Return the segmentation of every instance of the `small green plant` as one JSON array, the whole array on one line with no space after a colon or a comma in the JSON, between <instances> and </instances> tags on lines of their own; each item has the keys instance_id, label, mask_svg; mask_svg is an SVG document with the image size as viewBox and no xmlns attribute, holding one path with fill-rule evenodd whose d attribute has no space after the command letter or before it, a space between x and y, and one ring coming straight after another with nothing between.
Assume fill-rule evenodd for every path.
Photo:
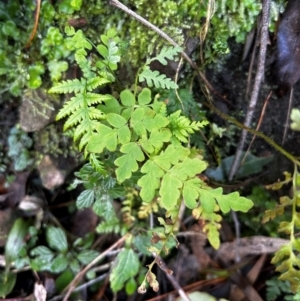
<instances>
[{"instance_id":1,"label":"small green plant","mask_svg":"<svg viewBox=\"0 0 300 301\"><path fill-rule=\"evenodd\" d=\"M279 204L276 204L275 208L267 210L263 218L263 224L274 219L278 216L282 216L287 209L291 209L291 218L288 222L285 218L279 225L278 231L289 236L289 243L281 247L275 254L271 262L276 265L276 271L281 272L279 279L284 281L288 281L290 284L292 292L295 293L300 291L300 287L299 283L300 279L300 275L299 271L300 267L300 261L299 257L300 249L300 240L297 235L296 230L300 228L300 215L297 208L300 206L300 195L299 190L300 180L299 165L295 162L293 174L286 172L284 173L285 179L283 180L267 186L268 189L277 190L281 189L285 185L291 185L291 196L284 196L280 197ZM299 109L293 109L291 113L291 128L296 131L300 131L299 122L300 118Z\"/></svg>"},{"instance_id":2,"label":"small green plant","mask_svg":"<svg viewBox=\"0 0 300 301\"><path fill-rule=\"evenodd\" d=\"M8 156L12 159L15 171L22 171L26 169L27 168L32 166L34 162L33 156L30 151L31 148L33 143L31 138L28 135L28 134L23 131L17 126L11 129L10 134L8 138L8 145L9 147Z\"/></svg>"},{"instance_id":3,"label":"small green plant","mask_svg":"<svg viewBox=\"0 0 300 301\"><path fill-rule=\"evenodd\" d=\"M190 147L189 142L191 135L206 125L207 121L191 121L178 110L171 114L167 113L166 104L153 95L151 89L137 85L144 82L150 87L154 86L160 89L177 89L177 84L157 71L150 71L149 64L156 59L163 64L167 63L166 59L173 59L181 49L172 47L164 47L158 55L148 60L139 70L133 88L116 91L112 94L101 94L99 89L105 85L110 85L111 89L115 87L117 64L120 60L119 40L114 29L110 29L105 35L101 35L101 45L93 45L80 30L76 32L73 28L67 27L66 32L69 37L67 44L70 51L74 51L76 60L84 75L79 79L63 81L50 89L50 93L74 93L73 97L67 101L57 117L59 119L66 117L65 129L74 128L74 140L79 142L79 148L89 160L90 164L84 166L77 175L79 179L76 183L83 183L86 188L77 199L78 208L93 206L95 212L104 219L97 228L98 232L115 231L124 235L128 231L135 234L129 236L126 245L143 250L145 254L153 253L157 256L177 245L175 234L178 228L178 216L181 203L193 210L194 217L205 222L204 230L211 244L217 249L220 242L218 230L220 228L221 212L228 213L231 209L245 212L251 208L252 202L235 192L225 195L221 188L211 189L198 175L206 170L207 164L200 155L200 151ZM110 279L113 290L119 291L138 272L138 258L133 250L127 249L117 257ZM156 212L158 207L165 211L165 217L158 216L160 227L138 233L134 226L138 216L146 217ZM159 285L151 269L156 262L155 260L150 264L144 280L137 290L144 293L147 282L156 291ZM111 202L116 196L123 197L123 211L127 218L122 221L117 218ZM139 214L132 216L134 199L136 199ZM136 198L129 197L128 190L135 192ZM135 267L136 273L132 272L130 264ZM121 271L123 277L114 277ZM88 56L88 50L93 53ZM95 50L99 56L94 55Z\"/></svg>"},{"instance_id":4,"label":"small green plant","mask_svg":"<svg viewBox=\"0 0 300 301\"><path fill-rule=\"evenodd\" d=\"M63 36L58 27L53 27L57 25L57 21L64 23L65 21L64 13L72 14L75 10L79 10L82 1L63 1L58 5L53 5L48 1L40 1L35 5L30 1L26 0L22 3L16 2L0 2L0 38L2 42L0 46L0 75L1 81L0 86L1 94L7 92L14 96L21 96L24 88L35 89L42 85L47 86L46 81L42 78L48 71L52 82L59 80L63 72L67 70L69 65L66 59L70 53L65 47ZM36 33L34 39L28 43L33 29L35 11L39 12L40 16ZM40 11L36 8L40 4Z\"/></svg>"},{"instance_id":5,"label":"small green plant","mask_svg":"<svg viewBox=\"0 0 300 301\"><path fill-rule=\"evenodd\" d=\"M29 226L28 222L24 221L22 218L18 218L14 223L13 227L10 231L6 242L5 249L5 270L0 272L0 297L4 297L10 293L13 289L17 278L17 274L12 272L11 269L12 266L16 260L20 259L21 256L20 251L24 247L25 243L25 236L27 235Z\"/></svg>"},{"instance_id":6,"label":"small green plant","mask_svg":"<svg viewBox=\"0 0 300 301\"><path fill-rule=\"evenodd\" d=\"M288 301L289 300L295 300L293 297L290 287L289 282L287 281L281 281L277 278L272 278L274 279L267 280L266 283L267 287L266 292L266 299L267 301L271 301L275 300L282 295L285 295L284 300Z\"/></svg>"},{"instance_id":7,"label":"small green plant","mask_svg":"<svg viewBox=\"0 0 300 301\"><path fill-rule=\"evenodd\" d=\"M65 231L60 228L49 225L43 229L38 230L35 226L30 226L30 222L26 221L22 218L18 218L15 222L8 236L5 250L6 270L0 273L0 296L5 296L10 293L14 286L16 279L16 273L12 272L10 268L13 267L19 270L25 267L29 267L35 271L41 271L50 272L54 274L59 274L66 273L71 275L71 279L80 272L80 265L86 265L96 258L100 254L96 250L92 250L91 247L94 241L94 236L91 232L84 237L73 240L72 244L69 243ZM48 246L42 245L36 246L38 237L42 231L45 235L45 240ZM58 285L60 280L56 280Z\"/></svg>"},{"instance_id":8,"label":"small green plant","mask_svg":"<svg viewBox=\"0 0 300 301\"><path fill-rule=\"evenodd\" d=\"M93 240L89 239L83 246L81 237L74 241L72 248L69 246L65 232L61 229L53 226L48 226L46 230L46 241L49 246L38 246L30 250L30 264L32 269L38 271L48 271L56 274L64 271L70 269L75 276L80 270L80 264L86 265L100 254L96 251L90 249Z\"/></svg>"}]
</instances>

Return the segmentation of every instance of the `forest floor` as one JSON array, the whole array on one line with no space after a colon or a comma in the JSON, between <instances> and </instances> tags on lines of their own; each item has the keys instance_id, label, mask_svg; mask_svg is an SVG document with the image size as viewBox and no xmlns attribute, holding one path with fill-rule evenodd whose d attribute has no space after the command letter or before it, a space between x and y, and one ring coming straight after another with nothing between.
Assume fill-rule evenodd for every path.
<instances>
[{"instance_id":1,"label":"forest floor","mask_svg":"<svg viewBox=\"0 0 300 301\"><path fill-rule=\"evenodd\" d=\"M260 138L256 138L250 151L259 157L273 156L273 160L260 174L233 184L224 185L224 189L241 188L245 194L254 198L262 198L249 214L228 215L223 220L221 234L222 241L220 249L217 251L208 246L204 237L201 233L201 225L186 214L183 217L178 235L179 247L164 258L165 264L174 272L170 282L163 270L157 268L155 272L160 285L160 291L156 293L149 290L144 296L134 292L129 298L124 291L114 296L110 289L108 279L110 263L114 257L108 258L102 263L103 271L98 273L104 280L87 288L81 281L82 288L73 300L146 300L150 301L167 300L185 300L178 297L178 285L187 293L194 293L189 300L217 300L198 292L205 292L215 297L235 301L284 300L289 293L287 286L283 285L277 298L267 297L268 290L275 290L272 283L268 286L266 281L278 275L270 262L272 253L287 240L270 237L276 235L276 223L266 228L261 223L263 212L271 204L275 204L283 192L265 192L262 185L269 184L282 177L283 171L292 171L292 165ZM89 208L78 212L75 208L75 201L80 191L80 187L71 191L67 189L74 179L74 173L82 163L74 153L69 156L54 156L50 153L39 162L39 168L29 169L19 172L15 170L12 158L7 157L10 147L8 142L12 130L19 122L21 101L0 102L0 156L2 169L0 176L0 265L4 254L6 238L12 225L18 215L33 220L41 209L43 213L42 223L57 222L72 235L81 237L88 233L94 233L98 222L96 215ZM241 60L241 47L235 47L219 73L212 70L207 71L207 77L215 89L229 101L230 106L215 98L216 105L230 115L238 116L241 111L245 113L247 106L245 94L249 69L250 59ZM260 100L256 112L255 121L259 120L264 102L272 92L259 130L279 144L282 143L289 103L289 93L283 96L277 96L272 85L271 76L272 63L266 65L266 77L260 93ZM25 270L19 273L12 293L2 300L33 300L34 285L39 281L45 286L49 300L59 300L54 285L57 276L46 273L35 274L30 270ZM295 154L299 153L300 135L288 129L284 145L285 149ZM98 237L96 241L97 249L103 251L120 238L114 234L105 234ZM31 212L25 214L19 207L28 196L33 196L41 203ZM295 85L292 107L300 107L300 85ZM34 143L39 139L36 133L27 133ZM236 242L238 224L240 231L240 241ZM212 120L219 121L218 116L211 114ZM29 147L29 151L39 149L34 145ZM144 258L144 264L151 262L151 258ZM237 142L239 136L239 130L234 138ZM72 142L66 138L64 146ZM260 207L266 197L265 208ZM268 61L272 61L271 48ZM232 155L236 146L231 145ZM227 122L221 121L221 125L227 126ZM115 207L120 206L116 200ZM239 119L243 121L243 116Z\"/></svg>"}]
</instances>

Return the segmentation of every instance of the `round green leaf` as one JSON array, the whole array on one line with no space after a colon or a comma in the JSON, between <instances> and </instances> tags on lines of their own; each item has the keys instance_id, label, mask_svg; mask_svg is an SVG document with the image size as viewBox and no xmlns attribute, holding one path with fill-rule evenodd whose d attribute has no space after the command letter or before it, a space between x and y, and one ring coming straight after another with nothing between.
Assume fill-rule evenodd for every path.
<instances>
[{"instance_id":1,"label":"round green leaf","mask_svg":"<svg viewBox=\"0 0 300 301\"><path fill-rule=\"evenodd\" d=\"M97 49L99 53L104 57L102 58L107 58L108 54L108 50L107 47L106 47L103 45L99 45L98 47L97 45Z\"/></svg>"},{"instance_id":2,"label":"round green leaf","mask_svg":"<svg viewBox=\"0 0 300 301\"><path fill-rule=\"evenodd\" d=\"M127 90L122 91L120 94L121 103L125 106L128 107L134 106L135 102L135 98L133 94L130 90L126 89Z\"/></svg>"},{"instance_id":3,"label":"round green leaf","mask_svg":"<svg viewBox=\"0 0 300 301\"><path fill-rule=\"evenodd\" d=\"M125 282L126 282L133 277L138 273L140 264L139 261L138 255L131 249L123 249L118 255L114 263L110 277L111 287L114 292L116 292L120 290L124 287Z\"/></svg>"},{"instance_id":4,"label":"round green leaf","mask_svg":"<svg viewBox=\"0 0 300 301\"><path fill-rule=\"evenodd\" d=\"M12 21L7 21L2 27L2 32L7 36L14 37L12 38L17 38L19 36L19 32L18 28L17 28L15 23Z\"/></svg>"},{"instance_id":5,"label":"round green leaf","mask_svg":"<svg viewBox=\"0 0 300 301\"><path fill-rule=\"evenodd\" d=\"M144 88L140 94L138 96L138 103L141 105L146 105L150 103L151 101L151 90L147 88Z\"/></svg>"},{"instance_id":6,"label":"round green leaf","mask_svg":"<svg viewBox=\"0 0 300 301\"><path fill-rule=\"evenodd\" d=\"M73 9L77 11L80 10L80 9L82 5L82 0L71 0L70 3Z\"/></svg>"}]
</instances>

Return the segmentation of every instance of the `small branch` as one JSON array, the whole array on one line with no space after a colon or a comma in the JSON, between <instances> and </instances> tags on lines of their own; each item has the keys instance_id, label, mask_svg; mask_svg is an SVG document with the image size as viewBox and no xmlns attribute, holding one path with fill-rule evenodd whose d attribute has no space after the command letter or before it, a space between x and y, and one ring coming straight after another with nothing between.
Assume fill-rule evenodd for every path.
<instances>
[{"instance_id":1,"label":"small branch","mask_svg":"<svg viewBox=\"0 0 300 301\"><path fill-rule=\"evenodd\" d=\"M81 285L76 288L75 288L73 292L78 292L94 284L103 280L107 277L107 273L102 275L101 275ZM56 301L60 300L64 298L64 295L58 295L49 300L47 301Z\"/></svg>"},{"instance_id":2,"label":"small branch","mask_svg":"<svg viewBox=\"0 0 300 301\"><path fill-rule=\"evenodd\" d=\"M129 234L127 234L121 238L109 248L105 251L102 253L89 264L76 276L64 291L68 290L67 291L64 297L63 301L67 301L70 295L75 288L77 284L88 270L96 264L103 258L111 251L116 248L128 238Z\"/></svg>"},{"instance_id":3,"label":"small branch","mask_svg":"<svg viewBox=\"0 0 300 301\"><path fill-rule=\"evenodd\" d=\"M181 297L183 301L191 301L190 299L180 285L172 274L173 273L168 272L169 270L166 265L162 258L159 256L156 257L156 262L161 269L162 270L163 270L167 277L170 281L175 290L177 290L178 293ZM153 256L155 257L154 254Z\"/></svg>"},{"instance_id":4,"label":"small branch","mask_svg":"<svg viewBox=\"0 0 300 301\"><path fill-rule=\"evenodd\" d=\"M259 131L261 125L263 120L263 118L265 115L266 108L268 104L269 100L271 97L273 92L271 91L264 102L264 103L259 119L258 123L255 129L257 131ZM247 155L250 151L252 145L256 137L256 135L253 135L253 137L250 143L245 155L242 163L243 163Z\"/></svg>"},{"instance_id":5,"label":"small branch","mask_svg":"<svg viewBox=\"0 0 300 301\"><path fill-rule=\"evenodd\" d=\"M232 217L234 222L235 230L235 234L236 238L235 243L236 241L235 249L236 247L235 256L235 261L236 263L240 262L240 256L239 252L240 236L240 223L236 212L232 210L231 211Z\"/></svg>"},{"instance_id":6,"label":"small branch","mask_svg":"<svg viewBox=\"0 0 300 301\"><path fill-rule=\"evenodd\" d=\"M255 130L251 128L246 126L238 121L234 118L224 113L220 110L215 107L211 104L209 103L204 104L207 106L213 111L220 116L225 120L230 122L234 124L238 127L247 131L254 135L255 135L261 138L292 162L298 166L300 166L300 161L294 156L279 145L276 143L270 138L261 132Z\"/></svg>"},{"instance_id":7,"label":"small branch","mask_svg":"<svg viewBox=\"0 0 300 301\"><path fill-rule=\"evenodd\" d=\"M263 0L262 17L262 21L260 41L260 46L258 66L253 89L251 96L250 102L248 107L246 117L244 123L245 127L250 127L251 122L253 118L254 112L257 102L261 84L264 76L265 62L267 46L268 36L268 30L270 10L270 0ZM237 149L231 168L229 175L229 181L232 181L239 167L243 151L242 151L247 135L247 130L243 129L242 131L240 140L238 144Z\"/></svg>"},{"instance_id":8,"label":"small branch","mask_svg":"<svg viewBox=\"0 0 300 301\"><path fill-rule=\"evenodd\" d=\"M25 48L29 48L30 45L36 33L38 25L40 13L41 1L42 0L37 0L36 2L37 6L35 14L35 19L34 26L33 28L30 36L27 43L26 44Z\"/></svg>"},{"instance_id":9,"label":"small branch","mask_svg":"<svg viewBox=\"0 0 300 301\"><path fill-rule=\"evenodd\" d=\"M293 93L294 89L292 85L290 92L289 102L287 115L284 127L284 132L282 141L282 145L284 145L287 133L289 126L289 121L291 110L291 108L293 100Z\"/></svg>"}]
</instances>

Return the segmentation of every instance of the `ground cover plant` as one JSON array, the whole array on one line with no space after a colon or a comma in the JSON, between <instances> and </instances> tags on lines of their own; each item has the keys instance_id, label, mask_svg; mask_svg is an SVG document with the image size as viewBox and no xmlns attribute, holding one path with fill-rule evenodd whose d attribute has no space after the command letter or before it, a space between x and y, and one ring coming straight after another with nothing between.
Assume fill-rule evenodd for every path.
<instances>
[{"instance_id":1,"label":"ground cover plant","mask_svg":"<svg viewBox=\"0 0 300 301\"><path fill-rule=\"evenodd\" d=\"M235 283L248 300L275 300L284 294L297 301L299 288L299 240L296 232L299 227L298 204L299 162L294 148L285 149L277 143L277 138L259 131L260 119L255 130L238 120L248 112L233 107L226 95L227 85L215 89L217 70L229 68L232 45L245 41L247 34L254 28L258 16L267 17L267 26L256 27L265 32L274 31L274 22L285 5L280 1L265 1L260 4L249 1L223 1L219 3L208 1L204 3L189 2L155 1L160 10L157 17L145 1L134 2L135 12L148 17L151 22L173 17L173 23L168 29L155 27L132 14L129 3L125 7L117 1L110 1L111 6L122 8L111 17L105 12L101 21L96 15L110 8L100 0L89 5L83 1L37 1L36 6L17 3L5 3L1 5L4 41L1 45L3 64L0 75L4 77L1 103L5 112L12 110L12 99L22 99L19 124L13 122L6 132L8 144L2 149L1 215L2 219L0 237L4 265L0 272L0 295L4 298L16 298L33 294L36 300L103 299L145 298L171 291L164 279L169 279L182 300L197 298L208 298L198 290L221 282ZM284 170L284 179L262 187L255 177L260 177L275 157L260 155L260 145L242 153L233 182L229 180L235 160L240 128L263 139L265 150L286 158L293 165ZM269 274L260 289L245 274L241 276L251 289L245 288L236 275L250 266L264 275L258 259L254 265L248 256L276 253L271 260L273 273L278 272L277 277ZM187 271L187 290L181 288L171 256L192 250L187 260L198 267ZM299 129L299 112L292 110L292 140ZM34 25L27 30L31 37L27 40L20 32L34 11ZM235 242L227 242L222 225L234 229ZM183 41L189 35L199 47L189 49ZM226 291L221 297L233 299L239 293ZM139 35L137 21L149 27ZM109 25L100 32L95 28L110 19ZM210 282L208 278L219 273L226 275ZM30 274L28 282L19 289L22 278ZM262 56L261 51L255 76L262 75L259 68ZM10 66L16 56L19 60L16 69ZM265 83L261 90L268 92L272 84ZM133 32L133 26L137 29L129 43L127 34ZM189 17L181 25L182 16L189 11ZM221 101L228 104L226 108L216 104ZM28 118L33 121L34 127L25 122ZM282 238L271 238L282 232ZM198 286L188 287L194 280ZM89 24L88 20L95 22L96 27ZM233 252L226 251L226 243ZM26 41L26 50L20 50ZM281 172L272 177L281 178ZM184 59L190 64L183 67ZM233 84L230 94L237 87ZM163 39L152 38L161 35Z\"/></svg>"}]
</instances>

